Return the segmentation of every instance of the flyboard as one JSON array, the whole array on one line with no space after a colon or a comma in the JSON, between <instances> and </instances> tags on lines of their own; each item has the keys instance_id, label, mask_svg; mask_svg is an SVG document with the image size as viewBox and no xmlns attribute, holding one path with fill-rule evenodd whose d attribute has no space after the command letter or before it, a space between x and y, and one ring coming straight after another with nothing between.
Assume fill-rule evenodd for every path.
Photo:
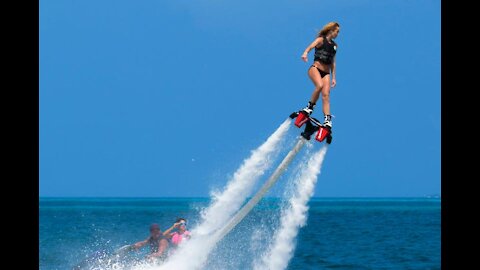
<instances>
[{"instance_id":1,"label":"flyboard","mask_svg":"<svg viewBox=\"0 0 480 270\"><path fill-rule=\"evenodd\" d=\"M278 179L292 161L293 159L303 147L307 140L310 140L311 136L316 132L315 139L320 142L326 139L326 143L330 144L332 140L332 135L331 128L322 124L316 119L310 116L303 111L301 111L292 113L289 117L295 120L294 125L300 128L304 124L306 124L305 130L301 134L301 136L293 148L285 157L270 177L259 190L229 221L226 225L214 233L212 241L217 242L219 241L233 229L258 203L272 186L276 183Z\"/></svg>"},{"instance_id":2,"label":"flyboard","mask_svg":"<svg viewBox=\"0 0 480 270\"><path fill-rule=\"evenodd\" d=\"M325 125L321 124L319 120L310 116L304 111L299 111L297 112L293 112L289 117L295 120L294 124L299 128L304 124L306 124L305 130L301 134L306 140L310 140L312 134L316 132L315 139L320 142L326 139L326 144L331 144L332 140L332 132L330 127Z\"/></svg>"}]
</instances>

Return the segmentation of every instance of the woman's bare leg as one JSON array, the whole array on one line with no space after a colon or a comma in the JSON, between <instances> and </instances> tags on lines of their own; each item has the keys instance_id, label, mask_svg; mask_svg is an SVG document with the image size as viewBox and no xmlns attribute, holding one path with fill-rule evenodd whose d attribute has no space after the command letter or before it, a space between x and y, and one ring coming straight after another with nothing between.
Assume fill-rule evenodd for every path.
<instances>
[{"instance_id":1,"label":"woman's bare leg","mask_svg":"<svg viewBox=\"0 0 480 270\"><path fill-rule=\"evenodd\" d=\"M322 96L322 107L324 115L324 124L330 127L331 128L332 127L332 123L330 111L330 75L328 74L322 78L323 84L324 85L321 92Z\"/></svg>"},{"instance_id":2,"label":"woman's bare leg","mask_svg":"<svg viewBox=\"0 0 480 270\"><path fill-rule=\"evenodd\" d=\"M308 71L308 74L313 83L315 87L313 92L311 96L310 102L315 105L318 100L324 84L319 72L315 67L311 67Z\"/></svg>"},{"instance_id":3,"label":"woman's bare leg","mask_svg":"<svg viewBox=\"0 0 480 270\"><path fill-rule=\"evenodd\" d=\"M330 115L330 100L329 102L330 94L330 75L327 75L322 78L323 86L321 90L322 98L322 107L324 115Z\"/></svg>"}]
</instances>

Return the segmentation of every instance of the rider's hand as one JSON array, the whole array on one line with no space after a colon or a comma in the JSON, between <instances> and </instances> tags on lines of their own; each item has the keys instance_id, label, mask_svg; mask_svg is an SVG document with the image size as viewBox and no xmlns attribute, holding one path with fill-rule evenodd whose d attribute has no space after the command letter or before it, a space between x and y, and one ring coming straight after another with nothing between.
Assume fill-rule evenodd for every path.
<instances>
[{"instance_id":1,"label":"rider's hand","mask_svg":"<svg viewBox=\"0 0 480 270\"><path fill-rule=\"evenodd\" d=\"M304 62L308 62L307 54L305 52L304 55L303 53L301 57Z\"/></svg>"}]
</instances>

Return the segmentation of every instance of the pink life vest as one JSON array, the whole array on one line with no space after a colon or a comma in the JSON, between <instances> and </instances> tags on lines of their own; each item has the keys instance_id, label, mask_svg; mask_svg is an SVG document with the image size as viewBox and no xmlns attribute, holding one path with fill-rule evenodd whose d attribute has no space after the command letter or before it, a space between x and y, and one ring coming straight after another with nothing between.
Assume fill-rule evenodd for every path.
<instances>
[{"instance_id":1,"label":"pink life vest","mask_svg":"<svg viewBox=\"0 0 480 270\"><path fill-rule=\"evenodd\" d=\"M179 245L182 240L183 240L184 236L187 237L185 236L190 236L190 232L189 231L185 231L183 234L177 233L179 232L174 232L172 236L171 240L174 245Z\"/></svg>"}]
</instances>

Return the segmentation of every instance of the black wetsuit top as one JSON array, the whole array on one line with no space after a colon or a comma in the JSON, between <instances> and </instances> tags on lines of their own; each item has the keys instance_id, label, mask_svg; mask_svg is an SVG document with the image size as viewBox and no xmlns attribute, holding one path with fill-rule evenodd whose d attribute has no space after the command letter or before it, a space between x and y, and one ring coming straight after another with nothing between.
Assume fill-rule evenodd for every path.
<instances>
[{"instance_id":1,"label":"black wetsuit top","mask_svg":"<svg viewBox=\"0 0 480 270\"><path fill-rule=\"evenodd\" d=\"M156 238L150 237L148 241L148 243L150 247L150 253L154 253L158 252L158 249L160 241L163 237Z\"/></svg>"},{"instance_id":2,"label":"black wetsuit top","mask_svg":"<svg viewBox=\"0 0 480 270\"><path fill-rule=\"evenodd\" d=\"M332 39L330 44L327 40L325 35L324 37L323 35L323 40L322 44L319 48L315 47L314 61L320 61L320 62L328 65L332 64L334 56L335 56L336 52L337 45Z\"/></svg>"}]
</instances>

